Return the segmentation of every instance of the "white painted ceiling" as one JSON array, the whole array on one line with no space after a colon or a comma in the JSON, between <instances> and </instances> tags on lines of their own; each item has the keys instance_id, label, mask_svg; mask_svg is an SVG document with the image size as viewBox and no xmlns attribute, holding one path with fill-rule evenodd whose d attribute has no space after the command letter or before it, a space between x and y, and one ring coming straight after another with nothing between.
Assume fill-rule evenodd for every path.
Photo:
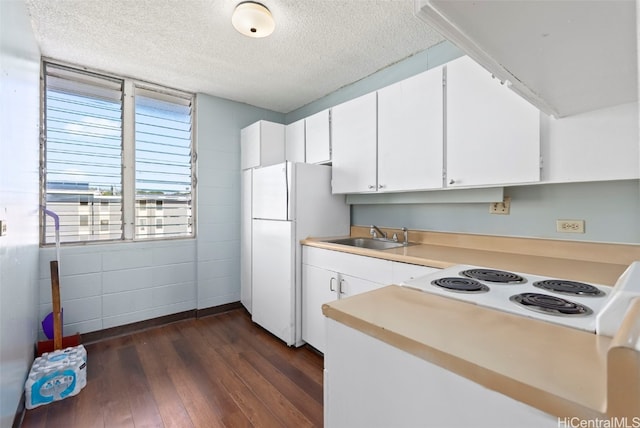
<instances>
[{"instance_id":1,"label":"white painted ceiling","mask_svg":"<svg viewBox=\"0 0 640 428\"><path fill-rule=\"evenodd\" d=\"M252 39L237 33L231 24L231 14L240 0L25 0L29 9L35 34L43 56L115 74L136 78L182 90L205 93L285 113L292 111L392 64L441 42L443 38L413 14L413 0L261 0L271 11L276 21L275 33L265 39Z\"/></svg>"}]
</instances>

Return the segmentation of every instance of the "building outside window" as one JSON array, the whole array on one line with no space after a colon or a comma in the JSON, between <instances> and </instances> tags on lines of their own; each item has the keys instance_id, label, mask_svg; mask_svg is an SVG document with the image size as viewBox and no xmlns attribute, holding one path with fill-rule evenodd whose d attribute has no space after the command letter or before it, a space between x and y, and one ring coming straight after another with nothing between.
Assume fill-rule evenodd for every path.
<instances>
[{"instance_id":1,"label":"building outside window","mask_svg":"<svg viewBox=\"0 0 640 428\"><path fill-rule=\"evenodd\" d=\"M192 116L193 95L132 80L85 71L45 61L43 68L43 138L41 144L42 205L60 216L60 236L63 243L91 241L155 239L193 236L193 200L195 177L195 153L193 141ZM55 233L52 220L43 215L41 239L42 244L54 243Z\"/></svg>"}]
</instances>

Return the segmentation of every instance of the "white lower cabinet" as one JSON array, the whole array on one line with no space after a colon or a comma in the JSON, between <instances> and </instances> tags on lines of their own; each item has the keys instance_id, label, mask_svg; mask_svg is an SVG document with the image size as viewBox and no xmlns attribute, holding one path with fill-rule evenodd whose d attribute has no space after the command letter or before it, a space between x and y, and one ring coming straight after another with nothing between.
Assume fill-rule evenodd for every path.
<instances>
[{"instance_id":1,"label":"white lower cabinet","mask_svg":"<svg viewBox=\"0 0 640 428\"><path fill-rule=\"evenodd\" d=\"M324 317L322 313L322 305L338 298L336 293L339 274L336 272L310 265L303 264L302 269L302 339L306 342L322 352L324 352L325 346L325 336Z\"/></svg>"},{"instance_id":2,"label":"white lower cabinet","mask_svg":"<svg viewBox=\"0 0 640 428\"><path fill-rule=\"evenodd\" d=\"M523 403L485 387L436 365L331 319L326 319L327 338L324 360L324 426L330 428L345 427L437 427L460 428L473 427L482 428L521 427L525 428L558 427L558 419Z\"/></svg>"},{"instance_id":3,"label":"white lower cabinet","mask_svg":"<svg viewBox=\"0 0 640 428\"><path fill-rule=\"evenodd\" d=\"M302 339L320 351L324 353L326 339L325 318L322 312L322 305L328 302L373 290L392 283L393 269L391 261L305 246L303 250L302 279Z\"/></svg>"},{"instance_id":4,"label":"white lower cabinet","mask_svg":"<svg viewBox=\"0 0 640 428\"><path fill-rule=\"evenodd\" d=\"M429 274L438 269L429 267L398 262L357 255L313 247L303 246L302 273L302 339L320 351L325 352L326 333L325 318L322 312L322 305L335 300L370 291L391 284L399 284L406 280Z\"/></svg>"}]
</instances>

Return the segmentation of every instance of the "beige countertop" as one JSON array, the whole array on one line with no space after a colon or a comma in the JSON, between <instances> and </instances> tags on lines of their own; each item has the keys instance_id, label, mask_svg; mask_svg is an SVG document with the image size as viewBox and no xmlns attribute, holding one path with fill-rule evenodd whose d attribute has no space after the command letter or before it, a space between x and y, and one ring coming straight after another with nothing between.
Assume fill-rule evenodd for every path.
<instances>
[{"instance_id":1,"label":"beige countertop","mask_svg":"<svg viewBox=\"0 0 640 428\"><path fill-rule=\"evenodd\" d=\"M590 419L612 416L640 416L640 353L637 348L640 329L640 299L635 301L635 308L627 317L619 334L611 338L514 315L402 287L392 285L377 290L329 303L323 306L323 313L329 317L485 386L556 416Z\"/></svg>"},{"instance_id":2,"label":"beige countertop","mask_svg":"<svg viewBox=\"0 0 640 428\"><path fill-rule=\"evenodd\" d=\"M640 259L640 245L613 244L553 240L530 238L518 238L482 235L458 234L421 231L410 231L409 240L413 245L385 250L373 250L329 243L322 238L315 239L311 238L302 241L305 245L396 261L440 268L445 268L458 264L466 264L587 282L613 286L615 282L632 261ZM368 237L368 227L352 226L351 236ZM397 231L401 237L401 232L393 229L384 229L390 236Z\"/></svg>"},{"instance_id":3,"label":"beige countertop","mask_svg":"<svg viewBox=\"0 0 640 428\"><path fill-rule=\"evenodd\" d=\"M616 336L612 338L523 317L394 285L323 305L323 313L327 316L485 386L559 417L601 418L605 416L640 416L640 299L635 300ZM333 244L312 238L302 241L306 245L401 262L444 268L457 264L475 265L612 286L633 260L640 260L640 245L599 243L418 231L409 231L410 246L386 250L372 250ZM368 237L369 227L352 225L351 237ZM390 237L394 233L403 234L398 229L383 229Z\"/></svg>"}]
</instances>

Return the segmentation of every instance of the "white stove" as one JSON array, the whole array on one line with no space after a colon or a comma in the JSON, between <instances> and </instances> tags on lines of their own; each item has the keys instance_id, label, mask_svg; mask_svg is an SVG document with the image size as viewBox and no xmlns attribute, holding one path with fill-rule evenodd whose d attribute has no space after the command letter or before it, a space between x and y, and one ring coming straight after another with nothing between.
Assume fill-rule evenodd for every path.
<instances>
[{"instance_id":1,"label":"white stove","mask_svg":"<svg viewBox=\"0 0 640 428\"><path fill-rule=\"evenodd\" d=\"M619 279L614 287L510 271L499 270L469 265L456 265L425 276L406 281L401 285L430 293L531 318L549 322L612 337L618 329L632 298L640 297L640 262L634 262Z\"/></svg>"}]
</instances>

